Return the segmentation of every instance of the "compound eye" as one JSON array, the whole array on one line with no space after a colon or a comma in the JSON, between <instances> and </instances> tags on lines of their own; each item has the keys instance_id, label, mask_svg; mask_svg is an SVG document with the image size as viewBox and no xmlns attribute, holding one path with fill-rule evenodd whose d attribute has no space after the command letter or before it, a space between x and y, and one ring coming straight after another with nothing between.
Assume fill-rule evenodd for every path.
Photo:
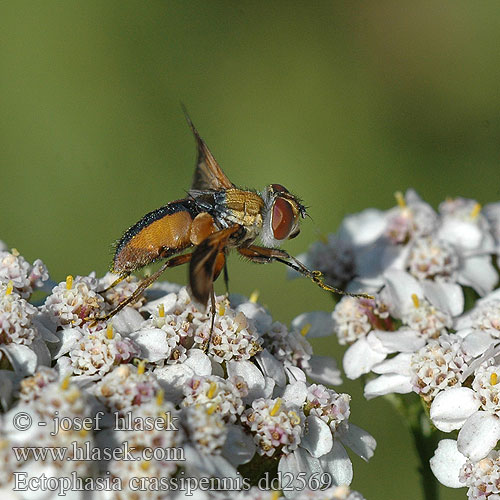
<instances>
[{"instance_id":1,"label":"compound eye","mask_svg":"<svg viewBox=\"0 0 500 500\"><path fill-rule=\"evenodd\" d=\"M284 192L288 193L289 192L285 187L280 184L271 184L271 186L274 192L278 193L279 192Z\"/></svg>"},{"instance_id":2,"label":"compound eye","mask_svg":"<svg viewBox=\"0 0 500 500\"><path fill-rule=\"evenodd\" d=\"M291 204L285 199L277 196L273 206L272 219L272 229L274 237L278 240L283 240L287 238L292 230L295 218Z\"/></svg>"}]
</instances>

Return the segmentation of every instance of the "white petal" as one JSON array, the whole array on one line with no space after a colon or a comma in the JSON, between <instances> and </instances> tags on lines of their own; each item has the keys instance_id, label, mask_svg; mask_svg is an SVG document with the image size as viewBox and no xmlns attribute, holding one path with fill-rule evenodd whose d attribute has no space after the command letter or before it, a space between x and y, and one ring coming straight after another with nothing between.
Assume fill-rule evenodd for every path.
<instances>
[{"instance_id":1,"label":"white petal","mask_svg":"<svg viewBox=\"0 0 500 500\"><path fill-rule=\"evenodd\" d=\"M308 327L307 338L313 338L329 336L334 333L334 329L333 320L331 314L325 311L315 311L304 313L298 316L292 321L291 326L298 331L301 331L304 327Z\"/></svg>"},{"instance_id":2,"label":"white petal","mask_svg":"<svg viewBox=\"0 0 500 500\"><path fill-rule=\"evenodd\" d=\"M475 392L472 389L464 387L455 387L440 392L431 404L430 413L430 417L435 426L440 430L446 432L450 432L453 430L460 429L465 422L479 407L480 403L475 396Z\"/></svg>"},{"instance_id":3,"label":"white petal","mask_svg":"<svg viewBox=\"0 0 500 500\"><path fill-rule=\"evenodd\" d=\"M135 309L131 307L126 307L121 311L117 315L113 317L112 324L114 329L123 335L126 335L135 331L139 330L144 320L143 316Z\"/></svg>"},{"instance_id":4,"label":"white petal","mask_svg":"<svg viewBox=\"0 0 500 500\"><path fill-rule=\"evenodd\" d=\"M383 211L376 209L366 209L361 212L346 216L343 220L339 229L338 234L341 239L348 241L355 246L364 246L374 242L378 237L382 235L385 230L387 223L386 215Z\"/></svg>"},{"instance_id":5,"label":"white petal","mask_svg":"<svg viewBox=\"0 0 500 500\"><path fill-rule=\"evenodd\" d=\"M459 433L457 442L458 450L473 461L476 462L483 458L495 447L500 436L500 419L496 416L490 413L482 411L478 411L467 420Z\"/></svg>"},{"instance_id":6,"label":"white petal","mask_svg":"<svg viewBox=\"0 0 500 500\"><path fill-rule=\"evenodd\" d=\"M362 337L349 347L345 353L343 360L343 367L347 377L351 379L355 379L364 374L369 372L374 365L381 362L386 356L386 354L373 350L366 338Z\"/></svg>"},{"instance_id":7,"label":"white petal","mask_svg":"<svg viewBox=\"0 0 500 500\"><path fill-rule=\"evenodd\" d=\"M306 399L307 395L307 386L305 382L295 382L295 383L287 385L283 394L282 397L286 402L290 403L299 407L302 407Z\"/></svg>"},{"instance_id":8,"label":"white petal","mask_svg":"<svg viewBox=\"0 0 500 500\"><path fill-rule=\"evenodd\" d=\"M372 457L377 444L375 438L365 430L351 423L347 424L349 425L343 426L339 429L338 436L342 443L349 448L359 456L366 461Z\"/></svg>"},{"instance_id":9,"label":"white petal","mask_svg":"<svg viewBox=\"0 0 500 500\"><path fill-rule=\"evenodd\" d=\"M149 300L141 309L150 313L157 311L160 305L164 305L164 310L167 311L174 307L177 300L177 292L171 292L166 294L164 293L157 299L153 300ZM148 292L152 292L153 290L149 288Z\"/></svg>"},{"instance_id":10,"label":"white petal","mask_svg":"<svg viewBox=\"0 0 500 500\"><path fill-rule=\"evenodd\" d=\"M307 486L307 478L314 474L320 475L323 471L321 467L319 459L312 457L307 450L299 446L295 451L287 455L282 456L278 464L278 471L282 477L287 478L294 479L284 491L285 497L290 498L297 498L296 494L299 489L305 487L296 479L300 477L304 478L304 472ZM272 487L268 488L261 483L258 484L264 489L273 489Z\"/></svg>"},{"instance_id":11,"label":"white petal","mask_svg":"<svg viewBox=\"0 0 500 500\"><path fill-rule=\"evenodd\" d=\"M200 349L190 349L187 354L187 358L183 364L191 368L196 375L201 376L208 376L212 374L212 365L209 357Z\"/></svg>"},{"instance_id":12,"label":"white petal","mask_svg":"<svg viewBox=\"0 0 500 500\"><path fill-rule=\"evenodd\" d=\"M387 292L390 298L389 303L391 314L396 317L400 318L414 307L412 296L414 294L421 298L424 296L423 289L419 282L412 276L406 272L398 270L388 270L383 274L387 284Z\"/></svg>"},{"instance_id":13,"label":"white petal","mask_svg":"<svg viewBox=\"0 0 500 500\"><path fill-rule=\"evenodd\" d=\"M481 229L475 224L452 217L446 217L443 222L438 232L438 237L451 243L455 246L459 246L463 249L472 249L477 248L480 246L483 236Z\"/></svg>"},{"instance_id":14,"label":"white petal","mask_svg":"<svg viewBox=\"0 0 500 500\"><path fill-rule=\"evenodd\" d=\"M482 330L473 330L467 335L466 335L462 344L462 348L465 353L475 358L479 356L485 352L490 346L499 340L492 338L490 334Z\"/></svg>"},{"instance_id":15,"label":"white petal","mask_svg":"<svg viewBox=\"0 0 500 500\"><path fill-rule=\"evenodd\" d=\"M412 386L410 377L408 376L397 374L388 374L386 375L382 375L370 381L365 385L364 392L364 396L368 399L391 393L398 393L403 394L411 392L413 388Z\"/></svg>"},{"instance_id":16,"label":"white petal","mask_svg":"<svg viewBox=\"0 0 500 500\"><path fill-rule=\"evenodd\" d=\"M241 426L233 425L228 425L228 434L222 450L222 455L232 464L236 466L244 463L248 463L252 459L256 449L252 436L246 433Z\"/></svg>"},{"instance_id":17,"label":"white petal","mask_svg":"<svg viewBox=\"0 0 500 500\"><path fill-rule=\"evenodd\" d=\"M53 351L53 355L54 359L58 359L61 356L69 352L76 342L81 338L82 334L80 330L76 328L66 328L57 332L57 336L60 343Z\"/></svg>"},{"instance_id":18,"label":"white petal","mask_svg":"<svg viewBox=\"0 0 500 500\"><path fill-rule=\"evenodd\" d=\"M32 318L32 322L45 341L51 343L55 343L59 341L58 335L55 335L55 328L49 327L47 323L41 315L37 315Z\"/></svg>"},{"instance_id":19,"label":"white petal","mask_svg":"<svg viewBox=\"0 0 500 500\"><path fill-rule=\"evenodd\" d=\"M441 484L451 488L457 488L464 487L464 484L459 481L459 474L462 467L466 461L466 457L459 452L457 448L457 443L455 440L445 439L439 442L438 447L435 451L434 455L430 460L430 467L435 476Z\"/></svg>"},{"instance_id":20,"label":"white petal","mask_svg":"<svg viewBox=\"0 0 500 500\"><path fill-rule=\"evenodd\" d=\"M41 366L51 366L51 355L47 346L45 342L40 335L35 338L30 346L31 350L36 354L37 358L37 368Z\"/></svg>"},{"instance_id":21,"label":"white petal","mask_svg":"<svg viewBox=\"0 0 500 500\"><path fill-rule=\"evenodd\" d=\"M267 349L263 349L255 358L258 365L262 370L265 375L272 378L280 388L286 386L286 377L284 369L282 363L270 353Z\"/></svg>"},{"instance_id":22,"label":"white petal","mask_svg":"<svg viewBox=\"0 0 500 500\"><path fill-rule=\"evenodd\" d=\"M458 280L462 285L471 286L481 297L492 291L498 281L498 275L493 265L492 264L489 256L479 256L466 258L463 266L460 270Z\"/></svg>"},{"instance_id":23,"label":"white petal","mask_svg":"<svg viewBox=\"0 0 500 500\"><path fill-rule=\"evenodd\" d=\"M186 445L184 446L186 459L183 463L185 466L189 476L194 475L201 477L211 476L223 478L237 478L238 474L234 466L227 461L223 456L211 454L212 455L206 455L198 452L190 446Z\"/></svg>"},{"instance_id":24,"label":"white petal","mask_svg":"<svg viewBox=\"0 0 500 500\"><path fill-rule=\"evenodd\" d=\"M248 361L227 361L227 372L229 377L235 376L237 375L242 377L248 384L248 394L244 400L246 402L262 397L266 397L266 390L265 392L266 381L264 376L260 370L252 363Z\"/></svg>"},{"instance_id":25,"label":"white petal","mask_svg":"<svg viewBox=\"0 0 500 500\"><path fill-rule=\"evenodd\" d=\"M272 396L274 389L276 385L275 381L273 379L269 377L265 377L265 385L263 390L264 398L269 398Z\"/></svg>"},{"instance_id":26,"label":"white petal","mask_svg":"<svg viewBox=\"0 0 500 500\"><path fill-rule=\"evenodd\" d=\"M334 444L330 452L319 459L321 465L324 471L329 473L336 485L348 485L352 482L353 474L352 463L345 449L338 439L334 439Z\"/></svg>"},{"instance_id":27,"label":"white petal","mask_svg":"<svg viewBox=\"0 0 500 500\"><path fill-rule=\"evenodd\" d=\"M15 373L23 376L27 375L31 375L35 372L38 362L36 353L27 346L18 344L8 344L0 347L0 351L3 351L14 369Z\"/></svg>"},{"instance_id":28,"label":"white petal","mask_svg":"<svg viewBox=\"0 0 500 500\"><path fill-rule=\"evenodd\" d=\"M15 375L13 371L7 370L0 370L0 408L6 410L10 404L11 399L14 386Z\"/></svg>"},{"instance_id":29,"label":"white petal","mask_svg":"<svg viewBox=\"0 0 500 500\"><path fill-rule=\"evenodd\" d=\"M377 330L372 333L381 341L383 346L388 353L401 352L413 353L425 345L426 341L418 332L408 329L401 329L393 332L390 332Z\"/></svg>"},{"instance_id":30,"label":"white petal","mask_svg":"<svg viewBox=\"0 0 500 500\"><path fill-rule=\"evenodd\" d=\"M464 306L464 298L463 289L458 284L453 282L425 280L422 283L425 295L430 302L437 308L442 311L446 312L452 316L457 316L463 312Z\"/></svg>"},{"instance_id":31,"label":"white petal","mask_svg":"<svg viewBox=\"0 0 500 500\"><path fill-rule=\"evenodd\" d=\"M301 445L309 451L312 456L318 458L328 453L332 449L333 443L333 438L332 433L328 425L318 417L314 416L308 416L306 420L306 433L302 436Z\"/></svg>"},{"instance_id":32,"label":"white petal","mask_svg":"<svg viewBox=\"0 0 500 500\"><path fill-rule=\"evenodd\" d=\"M364 282L368 277L371 281L380 280L382 274L389 266L401 267L402 256L404 255L404 250L399 247L389 244L385 238L381 238L374 243L366 247L358 249L355 253L355 267Z\"/></svg>"},{"instance_id":33,"label":"white petal","mask_svg":"<svg viewBox=\"0 0 500 500\"><path fill-rule=\"evenodd\" d=\"M328 385L339 385L343 382L336 361L332 358L328 356L321 356L313 354L309 361L310 368L307 373L308 376L315 381Z\"/></svg>"},{"instance_id":34,"label":"white petal","mask_svg":"<svg viewBox=\"0 0 500 500\"><path fill-rule=\"evenodd\" d=\"M411 359L413 355L412 353L401 353L391 358L387 359L376 365L372 369L373 372L379 374L397 373L398 374L409 376L410 374Z\"/></svg>"},{"instance_id":35,"label":"white petal","mask_svg":"<svg viewBox=\"0 0 500 500\"><path fill-rule=\"evenodd\" d=\"M303 370L293 365L289 364L285 365L285 370L290 384L299 381L305 382L306 380L306 375Z\"/></svg>"},{"instance_id":36,"label":"white petal","mask_svg":"<svg viewBox=\"0 0 500 500\"><path fill-rule=\"evenodd\" d=\"M260 304L247 301L241 304L236 307L236 311L241 312L248 318L252 320L258 332L264 332L268 330L271 326L273 321L272 317L266 309Z\"/></svg>"},{"instance_id":37,"label":"white petal","mask_svg":"<svg viewBox=\"0 0 500 500\"><path fill-rule=\"evenodd\" d=\"M345 290L351 293L363 293L374 294L378 293L382 285L384 284L381 275L377 275L371 278L363 277L359 277L355 278L348 283Z\"/></svg>"},{"instance_id":38,"label":"white petal","mask_svg":"<svg viewBox=\"0 0 500 500\"><path fill-rule=\"evenodd\" d=\"M489 346L484 353L480 355L480 356L469 363L468 367L464 369L463 374L463 378L464 380L468 377L473 373L474 373L479 366L484 363L494 359L500 354L500 343L496 343Z\"/></svg>"},{"instance_id":39,"label":"white petal","mask_svg":"<svg viewBox=\"0 0 500 500\"><path fill-rule=\"evenodd\" d=\"M171 401L175 404L181 400L183 396L183 388L187 381L195 375L194 370L185 363L182 364L168 365L154 369L154 373L158 380L165 394L165 399Z\"/></svg>"},{"instance_id":40,"label":"white petal","mask_svg":"<svg viewBox=\"0 0 500 500\"><path fill-rule=\"evenodd\" d=\"M161 329L155 328L145 329L139 330L130 334L130 338L136 342L141 347L141 356L150 362L154 362L165 359L170 355L171 349L167 342L166 332Z\"/></svg>"}]
</instances>

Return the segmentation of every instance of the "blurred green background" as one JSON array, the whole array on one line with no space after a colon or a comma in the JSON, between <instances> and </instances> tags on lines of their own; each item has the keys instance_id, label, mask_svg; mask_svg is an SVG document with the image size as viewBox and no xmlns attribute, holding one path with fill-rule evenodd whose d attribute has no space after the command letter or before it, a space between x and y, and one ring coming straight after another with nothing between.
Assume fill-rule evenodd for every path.
<instances>
[{"instance_id":1,"label":"blurred green background","mask_svg":"<svg viewBox=\"0 0 500 500\"><path fill-rule=\"evenodd\" d=\"M320 234L335 231L344 215L369 207L388 208L394 204L393 192L412 187L435 206L446 196L473 197L483 203L499 200L500 118L500 4L495 0L479 2L359 2L109 1L44 1L0 2L0 190L2 202L0 238L31 261L41 257L55 280L62 280L68 274L105 273L111 257L111 243L145 213L182 196L190 185L195 157L194 142L181 111L180 102L185 103L197 127L230 178L238 185L258 188L277 181L302 197L313 220L305 219L301 236L284 247L294 254L302 253ZM355 458L354 485L370 499L421 499L416 470L417 462L405 430L384 401L363 401L359 382L343 384L342 389L352 394L352 421L370 431L378 440L378 451L369 465ZM269 306L275 318L286 322L305 310L331 309L331 298L306 280L287 281L281 265L257 266L232 257L230 263L231 291L247 294L258 288L261 301ZM330 338L315 345L341 357L341 351ZM164 278L185 284L186 268L169 272ZM442 498L465 498L465 490L447 490Z\"/></svg>"}]
</instances>

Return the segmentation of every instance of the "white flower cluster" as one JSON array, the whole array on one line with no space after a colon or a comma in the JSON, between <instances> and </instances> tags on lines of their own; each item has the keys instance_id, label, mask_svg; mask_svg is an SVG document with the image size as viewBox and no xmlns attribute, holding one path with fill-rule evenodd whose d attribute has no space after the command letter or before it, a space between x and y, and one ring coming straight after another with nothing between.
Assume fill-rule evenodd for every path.
<instances>
[{"instance_id":1,"label":"white flower cluster","mask_svg":"<svg viewBox=\"0 0 500 500\"><path fill-rule=\"evenodd\" d=\"M348 344L343 361L345 373L350 379L370 374L364 389L367 398L394 393L417 393L430 410L430 420L440 430L446 432L458 431L458 440L442 440L431 463L434 474L443 484L454 487L468 487L470 499L498 499L499 469L497 452L493 451L500 439L500 289L497 289L500 245L500 203L491 204L483 208L473 200L460 198L443 202L436 212L413 191L408 191L405 196L397 195L398 206L387 211L369 210L346 217L334 239L350 247L353 271L349 280L342 280L347 291L373 293L374 299L361 299L345 296L337 304L332 314L332 329L341 344ZM303 261L315 262L319 246L313 245ZM309 313L310 321L325 321L324 313ZM342 282L338 276L331 276L330 281Z\"/></svg>"},{"instance_id":2,"label":"white flower cluster","mask_svg":"<svg viewBox=\"0 0 500 500\"><path fill-rule=\"evenodd\" d=\"M276 492L250 489L251 481L257 482L264 469L299 479L284 495L295 498L362 500L360 495L348 489L353 473L346 446L368 461L377 445L369 434L349 422L351 397L324 386L340 383L340 374L333 359L314 355L308 338L324 334L324 324L310 323L308 314L297 317L290 328L273 320L268 311L254 301L238 297L217 297L213 330L210 310L202 313L195 307L186 288L160 283L152 287L138 304L125 308L107 323L101 319L123 298L134 291L138 283L131 278L106 291L115 277L71 276L54 287L41 306L33 306L22 295L13 280L23 259L19 255L1 261L0 275L9 279L0 285L0 353L5 356L0 373L0 400L3 408L0 431L0 491L11 496L14 471L60 478L76 473L78 480L106 484L120 483L119 491L94 491L94 498L138 498L132 480L142 480L141 498L166 499L184 498L184 491L174 493L159 485L185 478L232 480L235 485L247 481L240 494L250 498L276 498ZM33 446L67 450L67 456L51 456L38 460L31 452L20 458L13 454L13 446L27 450ZM29 431L16 430L16 417L21 411L34 422ZM220 491L203 491L199 499L224 498ZM130 458L103 456L104 451L119 449ZM77 427L73 423L98 419L98 426ZM36 490L36 498L53 498L54 491L47 490L45 496ZM144 427L144 422L165 422L165 426ZM92 458L82 458L83 449L92 451ZM318 382L311 386L306 377ZM18 498L31 498L28 492Z\"/></svg>"}]
</instances>

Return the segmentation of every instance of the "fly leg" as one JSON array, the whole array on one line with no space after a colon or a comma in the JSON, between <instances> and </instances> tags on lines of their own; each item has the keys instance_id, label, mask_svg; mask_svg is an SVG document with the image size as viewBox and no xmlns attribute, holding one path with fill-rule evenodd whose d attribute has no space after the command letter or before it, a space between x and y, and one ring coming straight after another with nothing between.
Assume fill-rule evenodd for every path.
<instances>
[{"instance_id":1,"label":"fly leg","mask_svg":"<svg viewBox=\"0 0 500 500\"><path fill-rule=\"evenodd\" d=\"M226 295L229 296L229 278L228 274L227 261L224 261L223 274L226 292Z\"/></svg>"},{"instance_id":2,"label":"fly leg","mask_svg":"<svg viewBox=\"0 0 500 500\"><path fill-rule=\"evenodd\" d=\"M104 316L95 318L87 318L88 320L96 322L97 321L107 321L128 305L135 302L147 287L155 281L168 267L175 267L189 262L192 254L189 253L170 258L154 273L140 282L137 289L110 312Z\"/></svg>"},{"instance_id":3,"label":"fly leg","mask_svg":"<svg viewBox=\"0 0 500 500\"><path fill-rule=\"evenodd\" d=\"M273 261L280 262L286 265L302 275L307 277L321 288L327 291L333 292L340 295L346 295L361 298L365 298L374 299L372 295L361 293L357 294L344 291L335 287L327 285L323 282L323 274L319 271L315 270L311 271L298 260L283 250L256 246L251 244L249 247L239 248L238 252L243 256L254 262L262 263L273 262Z\"/></svg>"},{"instance_id":4,"label":"fly leg","mask_svg":"<svg viewBox=\"0 0 500 500\"><path fill-rule=\"evenodd\" d=\"M113 288L122 281L130 276L131 272L128 272L121 274L113 283L104 289L98 292L99 293L104 293L108 291Z\"/></svg>"},{"instance_id":5,"label":"fly leg","mask_svg":"<svg viewBox=\"0 0 500 500\"><path fill-rule=\"evenodd\" d=\"M210 306L211 314L211 323L209 337L207 347L207 351L211 350L210 349L211 340L213 332L216 310L216 300L215 295L214 288L212 285L212 289L210 297L211 301L211 308Z\"/></svg>"}]
</instances>

